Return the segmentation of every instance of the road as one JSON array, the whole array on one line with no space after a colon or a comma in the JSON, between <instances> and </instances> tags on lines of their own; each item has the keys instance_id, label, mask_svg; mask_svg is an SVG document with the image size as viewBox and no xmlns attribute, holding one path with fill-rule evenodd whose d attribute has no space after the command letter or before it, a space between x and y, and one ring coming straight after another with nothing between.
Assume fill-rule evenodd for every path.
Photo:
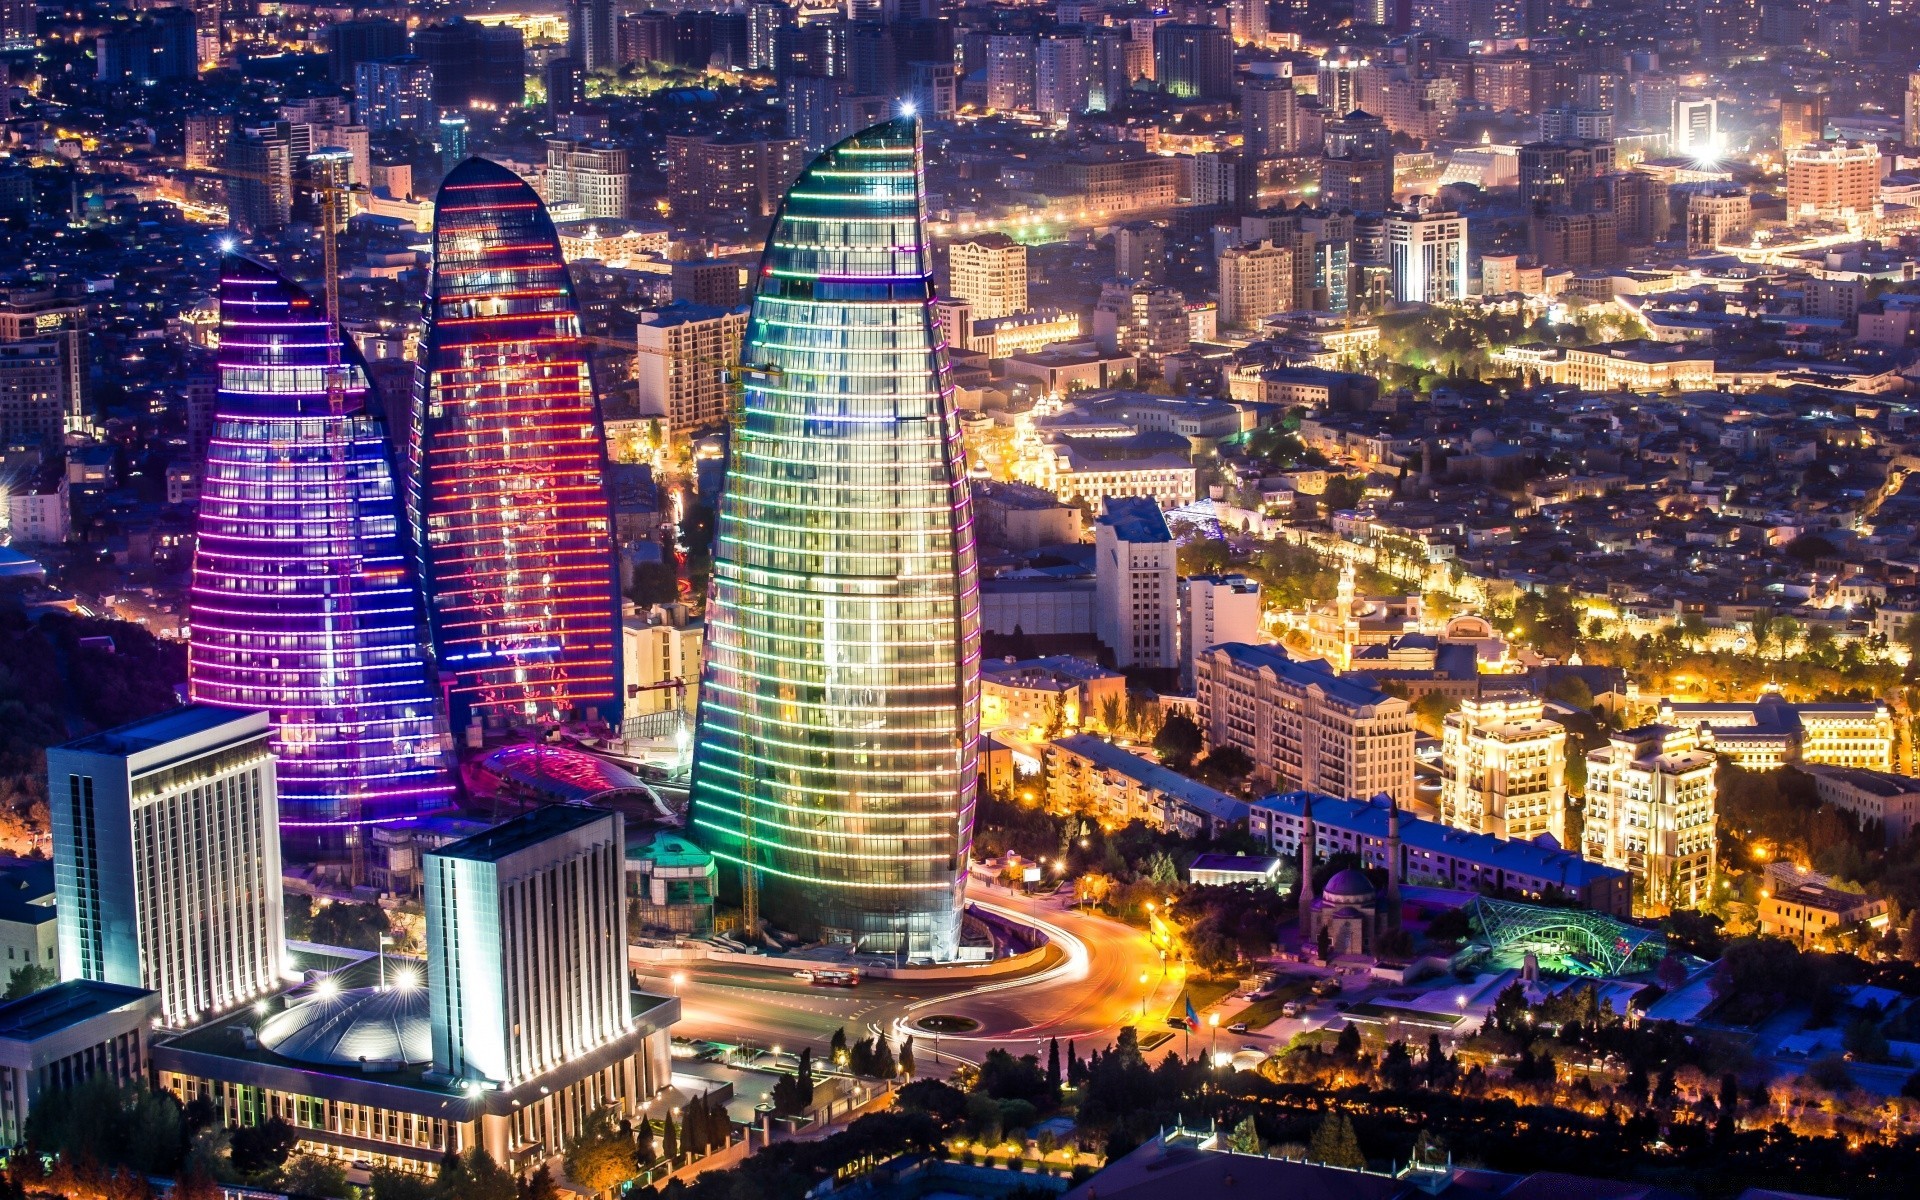
<instances>
[{"instance_id":1,"label":"road","mask_svg":"<svg viewBox=\"0 0 1920 1200\"><path fill-rule=\"evenodd\" d=\"M809 1044L822 1056L836 1028L856 1039L886 1030L896 1043L913 1032L920 1062L977 1061L994 1045L1018 1052L1041 1051L1052 1037L1080 1042L1082 1051L1106 1046L1123 1026L1140 1022L1144 1000L1148 1029L1164 1028L1164 1016L1183 986L1177 971L1161 975L1160 960L1143 930L1067 908L1064 897L1025 897L975 883L969 890L970 901L1044 926L1061 953L1054 962L1034 975L973 985L904 983L868 977L854 990L816 987L774 972L711 964L663 965L640 973L643 986L662 992L679 991L683 1013L677 1035L791 1050ZM943 1033L936 1039L913 1024L935 1014L976 1023L964 1033Z\"/></svg>"}]
</instances>

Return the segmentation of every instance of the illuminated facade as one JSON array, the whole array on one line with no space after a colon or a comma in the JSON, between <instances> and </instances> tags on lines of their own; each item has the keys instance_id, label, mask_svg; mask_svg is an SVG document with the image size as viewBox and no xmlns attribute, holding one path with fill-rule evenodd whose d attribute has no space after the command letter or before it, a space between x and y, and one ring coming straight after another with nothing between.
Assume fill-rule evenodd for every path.
<instances>
[{"instance_id":1,"label":"illuminated facade","mask_svg":"<svg viewBox=\"0 0 1920 1200\"><path fill-rule=\"evenodd\" d=\"M904 117L871 127L829 149L804 172L787 197L763 259L746 339L745 411L734 432L718 527L692 783L693 827L718 857L753 870L766 916L785 929L918 959L952 957L958 943L963 882L973 823L979 708L979 614L974 538L945 344L935 331L917 122Z\"/></svg>"},{"instance_id":2,"label":"illuminated facade","mask_svg":"<svg viewBox=\"0 0 1920 1200\"><path fill-rule=\"evenodd\" d=\"M619 717L619 614L603 429L576 306L554 226L537 194L507 168L471 158L449 173L437 198L433 276L426 306L427 337L413 410L408 485L435 655L441 672L453 674L450 695L453 725Z\"/></svg>"},{"instance_id":3,"label":"illuminated facade","mask_svg":"<svg viewBox=\"0 0 1920 1200\"><path fill-rule=\"evenodd\" d=\"M264 266L237 257L226 259L221 278L220 390L200 500L192 581L189 682L194 701L269 712L275 727L281 827L293 851L330 857L346 848L352 827L401 821L451 803L447 738L438 719L420 634L421 612L378 406L370 405L366 370L349 346L340 352L338 395L328 395L328 325L318 302Z\"/></svg>"}]
</instances>

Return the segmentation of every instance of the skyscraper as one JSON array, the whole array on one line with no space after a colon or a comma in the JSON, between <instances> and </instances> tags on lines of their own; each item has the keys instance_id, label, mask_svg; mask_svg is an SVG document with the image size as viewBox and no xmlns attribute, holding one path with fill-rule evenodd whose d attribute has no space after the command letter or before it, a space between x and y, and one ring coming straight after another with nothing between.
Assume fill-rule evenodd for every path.
<instances>
[{"instance_id":1,"label":"skyscraper","mask_svg":"<svg viewBox=\"0 0 1920 1200\"><path fill-rule=\"evenodd\" d=\"M568 23L568 56L581 64L582 69L587 71L608 70L617 66L617 42L613 4L608 0L569 0L567 7Z\"/></svg>"},{"instance_id":2,"label":"skyscraper","mask_svg":"<svg viewBox=\"0 0 1920 1200\"><path fill-rule=\"evenodd\" d=\"M61 979L86 979L156 990L168 1025L186 1025L280 986L284 952L280 849L276 826L273 741L266 714L203 705L175 709L47 751Z\"/></svg>"},{"instance_id":3,"label":"skyscraper","mask_svg":"<svg viewBox=\"0 0 1920 1200\"><path fill-rule=\"evenodd\" d=\"M932 318L932 261L924 228L924 183L917 121L904 116L865 129L814 160L788 194L765 251L747 333L744 411L734 430L719 516L692 783L692 825L719 857L753 871L767 918L788 929L918 959L951 957L956 949L975 798L979 699L979 620L974 539L946 351Z\"/></svg>"},{"instance_id":4,"label":"skyscraper","mask_svg":"<svg viewBox=\"0 0 1920 1200\"><path fill-rule=\"evenodd\" d=\"M426 338L410 437L409 497L435 655L442 673L453 672L450 716L457 730L473 723L619 716L619 613L602 425L573 294L552 220L533 189L504 167L476 157L449 173L436 200L434 266L426 306Z\"/></svg>"},{"instance_id":5,"label":"skyscraper","mask_svg":"<svg viewBox=\"0 0 1920 1200\"><path fill-rule=\"evenodd\" d=\"M319 304L291 282L250 260L228 257L220 281L220 390L200 500L192 580L188 683L195 701L268 712L274 722L282 827L295 851L336 857L356 827L404 820L446 806L451 797L446 738L438 720L419 632L421 612L378 405L371 405L366 370L349 344L338 352L337 387L329 388L328 324Z\"/></svg>"}]
</instances>

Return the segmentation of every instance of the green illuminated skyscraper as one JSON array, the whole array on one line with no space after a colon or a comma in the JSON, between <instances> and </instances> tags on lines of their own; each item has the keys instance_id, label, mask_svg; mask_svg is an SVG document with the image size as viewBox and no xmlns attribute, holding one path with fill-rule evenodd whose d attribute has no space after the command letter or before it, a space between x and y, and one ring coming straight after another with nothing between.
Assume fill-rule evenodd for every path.
<instances>
[{"instance_id":1,"label":"green illuminated skyscraper","mask_svg":"<svg viewBox=\"0 0 1920 1200\"><path fill-rule=\"evenodd\" d=\"M732 432L725 490L720 504L692 782L691 825L719 857L753 870L763 916L782 929L917 959L948 959L955 952L974 811L979 707L979 613L974 538L945 344L932 317L932 263L924 232L922 167L917 120L904 116L872 127L830 148L801 175L785 199L762 261L746 337L745 407Z\"/></svg>"}]
</instances>

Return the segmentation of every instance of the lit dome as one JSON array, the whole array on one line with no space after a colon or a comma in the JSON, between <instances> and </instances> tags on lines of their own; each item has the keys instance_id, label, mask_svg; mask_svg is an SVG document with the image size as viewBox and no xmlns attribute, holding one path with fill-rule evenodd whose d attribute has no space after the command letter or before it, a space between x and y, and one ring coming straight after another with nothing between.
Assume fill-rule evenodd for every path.
<instances>
[{"instance_id":1,"label":"lit dome","mask_svg":"<svg viewBox=\"0 0 1920 1200\"><path fill-rule=\"evenodd\" d=\"M431 1060L431 1039L427 990L418 986L380 988L362 988L306 998L267 1019L258 1030L261 1044L274 1053L306 1064L350 1067L369 1065L395 1066L421 1064Z\"/></svg>"},{"instance_id":2,"label":"lit dome","mask_svg":"<svg viewBox=\"0 0 1920 1200\"><path fill-rule=\"evenodd\" d=\"M1378 891L1364 873L1357 869L1349 868L1336 873L1326 883L1322 892L1323 898L1329 903L1363 904L1373 902Z\"/></svg>"}]
</instances>

